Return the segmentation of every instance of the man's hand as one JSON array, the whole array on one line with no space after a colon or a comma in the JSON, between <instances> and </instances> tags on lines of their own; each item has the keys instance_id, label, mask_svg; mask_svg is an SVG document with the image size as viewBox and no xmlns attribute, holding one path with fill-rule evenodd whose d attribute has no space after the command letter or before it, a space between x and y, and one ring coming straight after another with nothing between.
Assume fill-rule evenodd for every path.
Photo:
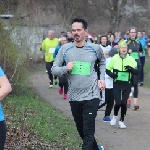
<instances>
[{"instance_id":1,"label":"man's hand","mask_svg":"<svg viewBox=\"0 0 150 150\"><path fill-rule=\"evenodd\" d=\"M128 53L132 53L132 49L130 49L129 48Z\"/></svg>"},{"instance_id":2,"label":"man's hand","mask_svg":"<svg viewBox=\"0 0 150 150\"><path fill-rule=\"evenodd\" d=\"M98 85L101 91L104 90L106 86L104 80L98 80Z\"/></svg>"},{"instance_id":3,"label":"man's hand","mask_svg":"<svg viewBox=\"0 0 150 150\"><path fill-rule=\"evenodd\" d=\"M67 71L71 71L74 65L74 62L68 62L67 66L66 64Z\"/></svg>"}]
</instances>

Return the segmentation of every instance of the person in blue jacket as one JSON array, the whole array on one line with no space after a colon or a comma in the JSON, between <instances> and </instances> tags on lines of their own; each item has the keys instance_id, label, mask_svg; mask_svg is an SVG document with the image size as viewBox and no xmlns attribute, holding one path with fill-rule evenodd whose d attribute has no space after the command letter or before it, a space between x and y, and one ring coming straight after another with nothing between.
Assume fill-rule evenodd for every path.
<instances>
[{"instance_id":1,"label":"person in blue jacket","mask_svg":"<svg viewBox=\"0 0 150 150\"><path fill-rule=\"evenodd\" d=\"M68 86L67 75L65 74L60 77L59 78L59 88L60 86L59 90L59 94L62 95L63 93L63 98L66 99L67 99ZM60 42L58 46L56 48L54 53L54 57L53 55L54 59L55 59L60 49L63 45L67 43L67 37L66 36L62 36L60 40Z\"/></svg>"},{"instance_id":2,"label":"person in blue jacket","mask_svg":"<svg viewBox=\"0 0 150 150\"><path fill-rule=\"evenodd\" d=\"M139 86L142 86L144 82L144 72L145 58L145 51L147 48L147 44L145 40L143 38L143 33L140 31L138 31L137 34L137 40L141 43L143 51L141 55L140 54L141 67L139 79Z\"/></svg>"},{"instance_id":3,"label":"person in blue jacket","mask_svg":"<svg viewBox=\"0 0 150 150\"><path fill-rule=\"evenodd\" d=\"M2 105L1 101L6 97L9 92L11 92L12 88L11 90L11 86L1 67L0 68L0 150L4 150L4 146L6 138L6 126L5 122L4 115L2 107Z\"/></svg>"}]
</instances>

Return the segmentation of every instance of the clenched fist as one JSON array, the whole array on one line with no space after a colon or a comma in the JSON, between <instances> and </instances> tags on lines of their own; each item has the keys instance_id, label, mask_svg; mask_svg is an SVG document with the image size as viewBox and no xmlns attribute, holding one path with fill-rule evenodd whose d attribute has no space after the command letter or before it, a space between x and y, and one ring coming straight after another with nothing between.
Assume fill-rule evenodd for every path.
<instances>
[{"instance_id":1,"label":"clenched fist","mask_svg":"<svg viewBox=\"0 0 150 150\"><path fill-rule=\"evenodd\" d=\"M67 66L66 64L67 70L67 71L71 71L74 65L74 62L68 62Z\"/></svg>"}]
</instances>

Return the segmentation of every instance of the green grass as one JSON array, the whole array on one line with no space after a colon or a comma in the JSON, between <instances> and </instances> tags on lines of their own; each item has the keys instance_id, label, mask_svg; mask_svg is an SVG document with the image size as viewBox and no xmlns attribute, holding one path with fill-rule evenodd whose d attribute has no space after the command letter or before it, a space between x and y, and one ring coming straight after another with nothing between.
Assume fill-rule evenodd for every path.
<instances>
[{"instance_id":1,"label":"green grass","mask_svg":"<svg viewBox=\"0 0 150 150\"><path fill-rule=\"evenodd\" d=\"M27 122L31 130L37 133L39 139L42 139L42 141L50 143L52 145L56 144L64 148L68 148L72 150L77 150L81 149L81 144L82 146L81 140L78 134L74 123L69 119L62 113L48 103L41 99L38 95L34 93L32 89L26 88L21 94L8 96L4 102L4 104L12 106L8 109L5 109L5 114L11 114L11 115L14 119L18 117L20 121L22 118L27 118ZM21 121L18 123L14 122L12 126L21 126Z\"/></svg>"},{"instance_id":2,"label":"green grass","mask_svg":"<svg viewBox=\"0 0 150 150\"><path fill-rule=\"evenodd\" d=\"M147 59L145 63L144 71L145 75L145 78L144 81L145 79L144 83L144 87L150 88L150 60Z\"/></svg>"}]
</instances>

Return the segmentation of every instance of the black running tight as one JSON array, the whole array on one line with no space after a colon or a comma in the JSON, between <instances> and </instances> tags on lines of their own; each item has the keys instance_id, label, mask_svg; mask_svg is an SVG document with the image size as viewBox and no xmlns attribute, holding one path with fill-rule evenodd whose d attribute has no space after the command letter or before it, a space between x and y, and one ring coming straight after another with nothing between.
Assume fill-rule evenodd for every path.
<instances>
[{"instance_id":1,"label":"black running tight","mask_svg":"<svg viewBox=\"0 0 150 150\"><path fill-rule=\"evenodd\" d=\"M127 106L127 100L131 91L131 89L128 89L123 91L117 89L113 89L114 97L115 101L114 112L114 116L118 116L118 113L121 106L121 117L120 121L124 121L124 118L126 114L127 108L126 104ZM122 95L121 93L122 92Z\"/></svg>"},{"instance_id":2,"label":"black running tight","mask_svg":"<svg viewBox=\"0 0 150 150\"><path fill-rule=\"evenodd\" d=\"M6 126L5 121L0 121L0 150L4 150L4 146L6 138Z\"/></svg>"}]
</instances>

